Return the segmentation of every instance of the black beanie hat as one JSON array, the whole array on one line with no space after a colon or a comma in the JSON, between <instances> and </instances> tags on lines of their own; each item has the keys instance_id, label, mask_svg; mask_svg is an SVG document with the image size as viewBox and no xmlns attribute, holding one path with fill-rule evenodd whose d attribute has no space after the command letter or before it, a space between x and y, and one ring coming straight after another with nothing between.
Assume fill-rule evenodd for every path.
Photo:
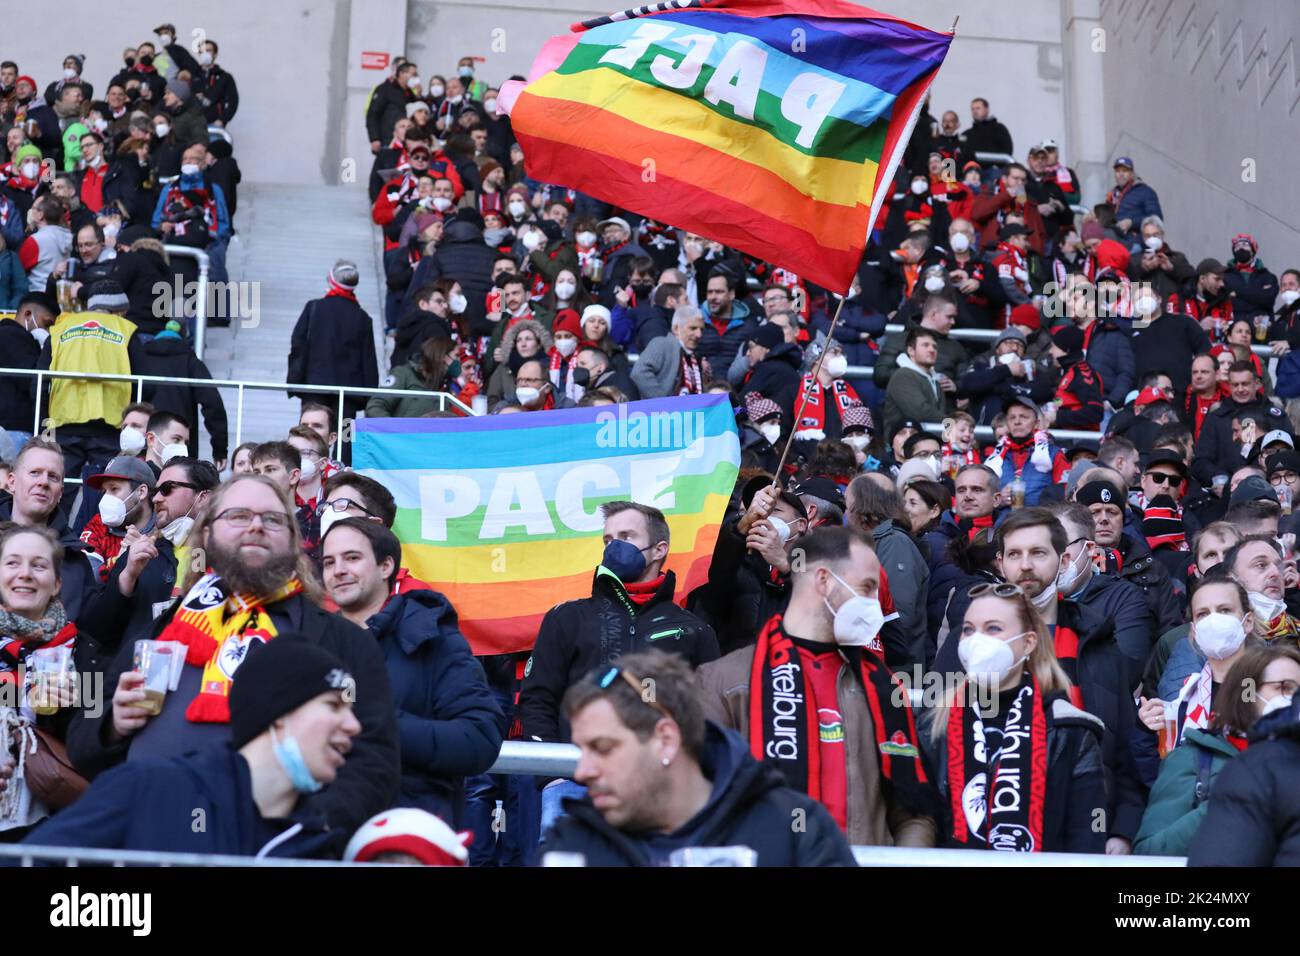
<instances>
[{"instance_id":1,"label":"black beanie hat","mask_svg":"<svg viewBox=\"0 0 1300 956\"><path fill-rule=\"evenodd\" d=\"M1079 504L1088 505L1099 503L1113 504L1122 511L1128 502L1121 495L1118 488L1110 482L1105 480L1096 480L1080 486L1075 493L1075 499Z\"/></svg>"},{"instance_id":2,"label":"black beanie hat","mask_svg":"<svg viewBox=\"0 0 1300 956\"><path fill-rule=\"evenodd\" d=\"M771 323L765 323L759 327L751 338L754 343L769 350L781 345L784 341L785 332L781 327Z\"/></svg>"},{"instance_id":3,"label":"black beanie hat","mask_svg":"<svg viewBox=\"0 0 1300 956\"><path fill-rule=\"evenodd\" d=\"M338 657L300 635L289 632L278 636L269 642L252 644L235 674L230 693L231 745L238 749L263 732L276 720L320 694L340 689L348 701L355 700L355 680Z\"/></svg>"}]
</instances>

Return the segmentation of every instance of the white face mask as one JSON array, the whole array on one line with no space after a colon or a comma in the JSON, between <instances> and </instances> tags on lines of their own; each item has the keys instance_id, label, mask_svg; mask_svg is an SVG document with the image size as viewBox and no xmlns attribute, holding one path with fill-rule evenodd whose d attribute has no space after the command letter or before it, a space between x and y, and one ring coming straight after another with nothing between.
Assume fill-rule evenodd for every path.
<instances>
[{"instance_id":1,"label":"white face mask","mask_svg":"<svg viewBox=\"0 0 1300 956\"><path fill-rule=\"evenodd\" d=\"M488 98L484 103L485 110L489 113L495 113L497 108L497 98Z\"/></svg>"},{"instance_id":2,"label":"white face mask","mask_svg":"<svg viewBox=\"0 0 1300 956\"><path fill-rule=\"evenodd\" d=\"M195 176L201 172L200 168L197 164L189 163L181 165L181 174L186 177Z\"/></svg>"},{"instance_id":3,"label":"white face mask","mask_svg":"<svg viewBox=\"0 0 1300 956\"><path fill-rule=\"evenodd\" d=\"M433 97L441 97L445 91L445 87L441 84L434 84L429 89L429 94Z\"/></svg>"},{"instance_id":4,"label":"white face mask","mask_svg":"<svg viewBox=\"0 0 1300 956\"><path fill-rule=\"evenodd\" d=\"M95 130L102 133L108 126L107 120L101 117L94 119L92 124Z\"/></svg>"},{"instance_id":5,"label":"white face mask","mask_svg":"<svg viewBox=\"0 0 1300 956\"><path fill-rule=\"evenodd\" d=\"M1277 711L1289 709L1292 704L1293 698L1288 695L1279 694L1267 700L1263 701L1263 705L1261 711L1261 718Z\"/></svg>"},{"instance_id":6,"label":"white face mask","mask_svg":"<svg viewBox=\"0 0 1300 956\"><path fill-rule=\"evenodd\" d=\"M837 575L827 570L836 581L850 591L851 597L836 609L832 609L828 600L823 598L824 603L833 615L833 630L837 644L842 646L871 647L875 642L884 622L884 616L879 600L860 595Z\"/></svg>"},{"instance_id":7,"label":"white face mask","mask_svg":"<svg viewBox=\"0 0 1300 956\"><path fill-rule=\"evenodd\" d=\"M961 637L958 647L958 655L963 669L972 682L987 685L1000 685L1017 665L1026 659L1027 654L1018 659L1014 658L1009 643L1024 635L1020 633L1003 639L977 631Z\"/></svg>"},{"instance_id":8,"label":"white face mask","mask_svg":"<svg viewBox=\"0 0 1300 956\"><path fill-rule=\"evenodd\" d=\"M532 231L524 235L521 240L525 248L530 252L535 250L541 246L542 242L542 234L536 231Z\"/></svg>"},{"instance_id":9,"label":"white face mask","mask_svg":"<svg viewBox=\"0 0 1300 956\"><path fill-rule=\"evenodd\" d=\"M1160 237L1156 236L1149 236L1144 241L1144 245L1148 252L1155 253L1159 251L1163 247L1164 243Z\"/></svg>"},{"instance_id":10,"label":"white face mask","mask_svg":"<svg viewBox=\"0 0 1300 956\"><path fill-rule=\"evenodd\" d=\"M463 101L463 96L459 95L448 97L448 102L453 105L458 105Z\"/></svg>"},{"instance_id":11,"label":"white face mask","mask_svg":"<svg viewBox=\"0 0 1300 956\"><path fill-rule=\"evenodd\" d=\"M72 68L65 68L63 71L63 75L65 79L69 80L73 79L78 75L76 70Z\"/></svg>"},{"instance_id":12,"label":"white face mask","mask_svg":"<svg viewBox=\"0 0 1300 956\"><path fill-rule=\"evenodd\" d=\"M161 460L164 465L174 458L189 456L188 447L185 443L173 443L167 445L162 449L161 456Z\"/></svg>"},{"instance_id":13,"label":"white face mask","mask_svg":"<svg viewBox=\"0 0 1300 956\"><path fill-rule=\"evenodd\" d=\"M409 89L415 89L419 87L421 81L419 75L415 75L408 78L407 84Z\"/></svg>"},{"instance_id":14,"label":"white face mask","mask_svg":"<svg viewBox=\"0 0 1300 956\"><path fill-rule=\"evenodd\" d=\"M1286 606L1284 600L1274 599L1263 593L1251 591L1248 595L1252 611L1257 619L1266 623L1272 621L1285 610Z\"/></svg>"},{"instance_id":15,"label":"white face mask","mask_svg":"<svg viewBox=\"0 0 1300 956\"><path fill-rule=\"evenodd\" d=\"M1096 567L1091 558L1089 550L1085 548L1074 562L1061 569L1057 579L1057 589L1059 593L1068 596L1080 589L1096 572Z\"/></svg>"},{"instance_id":16,"label":"white face mask","mask_svg":"<svg viewBox=\"0 0 1300 956\"><path fill-rule=\"evenodd\" d=\"M314 460L307 458L302 458L300 468L300 482L309 482L316 477L318 469Z\"/></svg>"},{"instance_id":17,"label":"white face mask","mask_svg":"<svg viewBox=\"0 0 1300 956\"><path fill-rule=\"evenodd\" d=\"M37 343L43 347L49 336L49 331L43 328L38 328L30 329L30 333Z\"/></svg>"},{"instance_id":18,"label":"white face mask","mask_svg":"<svg viewBox=\"0 0 1300 956\"><path fill-rule=\"evenodd\" d=\"M1136 301L1135 306L1136 311L1141 315L1152 315L1159 311L1160 300L1153 296L1143 296Z\"/></svg>"},{"instance_id":19,"label":"white face mask","mask_svg":"<svg viewBox=\"0 0 1300 956\"><path fill-rule=\"evenodd\" d=\"M146 436L144 431L131 426L127 426L121 430L119 438L119 448L125 455L136 456L146 448Z\"/></svg>"},{"instance_id":20,"label":"white face mask","mask_svg":"<svg viewBox=\"0 0 1300 956\"><path fill-rule=\"evenodd\" d=\"M576 291L576 285L573 281L557 281L554 288L558 299L562 301L567 301L572 298Z\"/></svg>"},{"instance_id":21,"label":"white face mask","mask_svg":"<svg viewBox=\"0 0 1300 956\"><path fill-rule=\"evenodd\" d=\"M558 338L555 339L555 346L557 350L562 356L567 357L573 354L577 346L577 339L572 337Z\"/></svg>"},{"instance_id":22,"label":"white face mask","mask_svg":"<svg viewBox=\"0 0 1300 956\"><path fill-rule=\"evenodd\" d=\"M164 138L170 133L170 125L166 123L156 125L155 130L158 138Z\"/></svg>"},{"instance_id":23,"label":"white face mask","mask_svg":"<svg viewBox=\"0 0 1300 956\"><path fill-rule=\"evenodd\" d=\"M758 426L759 431L770 444L775 445L779 438L781 429L779 423L765 423Z\"/></svg>"},{"instance_id":24,"label":"white face mask","mask_svg":"<svg viewBox=\"0 0 1300 956\"><path fill-rule=\"evenodd\" d=\"M576 234L575 238L577 243L582 246L587 247L593 246L596 242L597 238L595 234L589 231L581 231Z\"/></svg>"},{"instance_id":25,"label":"white face mask","mask_svg":"<svg viewBox=\"0 0 1300 956\"><path fill-rule=\"evenodd\" d=\"M1040 614L1044 612L1053 605L1057 597L1058 591L1057 583L1055 580L1036 597L1031 598L1031 602Z\"/></svg>"},{"instance_id":26,"label":"white face mask","mask_svg":"<svg viewBox=\"0 0 1300 956\"><path fill-rule=\"evenodd\" d=\"M964 233L959 232L950 237L950 244L953 250L960 253L969 250L971 243L969 237Z\"/></svg>"},{"instance_id":27,"label":"white face mask","mask_svg":"<svg viewBox=\"0 0 1300 956\"><path fill-rule=\"evenodd\" d=\"M211 53L206 50L199 54L197 58L200 65L205 66L211 65L213 61L213 57Z\"/></svg>"},{"instance_id":28,"label":"white face mask","mask_svg":"<svg viewBox=\"0 0 1300 956\"><path fill-rule=\"evenodd\" d=\"M1280 296L1282 301L1285 306L1290 306L1300 299L1300 290L1295 290L1289 289L1281 292Z\"/></svg>"},{"instance_id":29,"label":"white face mask","mask_svg":"<svg viewBox=\"0 0 1300 956\"><path fill-rule=\"evenodd\" d=\"M915 195L922 195L927 191L928 185L926 181L921 179L916 179L911 182L911 192Z\"/></svg>"},{"instance_id":30,"label":"white face mask","mask_svg":"<svg viewBox=\"0 0 1300 956\"><path fill-rule=\"evenodd\" d=\"M769 515L767 521L771 524L777 535L781 543L784 544L789 540L792 534L792 528L790 524L783 519L776 515Z\"/></svg>"},{"instance_id":31,"label":"white face mask","mask_svg":"<svg viewBox=\"0 0 1300 956\"><path fill-rule=\"evenodd\" d=\"M107 243L111 246L115 240L120 231L120 226L115 223L111 223L103 227Z\"/></svg>"},{"instance_id":32,"label":"white face mask","mask_svg":"<svg viewBox=\"0 0 1300 956\"><path fill-rule=\"evenodd\" d=\"M24 162L21 167L22 175L29 180L35 180L39 174L40 168L38 163L29 160Z\"/></svg>"},{"instance_id":33,"label":"white face mask","mask_svg":"<svg viewBox=\"0 0 1300 956\"><path fill-rule=\"evenodd\" d=\"M432 198L432 204L435 209L440 212L447 212L452 206L452 201L444 196L436 196Z\"/></svg>"},{"instance_id":34,"label":"white face mask","mask_svg":"<svg viewBox=\"0 0 1300 956\"><path fill-rule=\"evenodd\" d=\"M459 314L464 312L468 305L466 297L459 293L453 293L449 299L449 306L452 312Z\"/></svg>"},{"instance_id":35,"label":"white face mask","mask_svg":"<svg viewBox=\"0 0 1300 956\"><path fill-rule=\"evenodd\" d=\"M926 290L931 293L939 293L944 287L944 282L942 278L938 276L930 276L925 279L924 286Z\"/></svg>"},{"instance_id":36,"label":"white face mask","mask_svg":"<svg viewBox=\"0 0 1300 956\"><path fill-rule=\"evenodd\" d=\"M848 359L842 354L837 353L826 358L823 363L823 367L827 373L833 378L840 378L846 373L848 366Z\"/></svg>"},{"instance_id":37,"label":"white face mask","mask_svg":"<svg viewBox=\"0 0 1300 956\"><path fill-rule=\"evenodd\" d=\"M519 403L524 406L530 405L536 402L540 396L540 390L531 386L522 386L516 388L516 397Z\"/></svg>"},{"instance_id":38,"label":"white face mask","mask_svg":"<svg viewBox=\"0 0 1300 956\"><path fill-rule=\"evenodd\" d=\"M101 497L98 508L99 515L104 525L109 528L118 528L124 524L129 510L127 502L137 496L134 491L125 501L114 496L106 493Z\"/></svg>"},{"instance_id":39,"label":"white face mask","mask_svg":"<svg viewBox=\"0 0 1300 956\"><path fill-rule=\"evenodd\" d=\"M1230 614L1213 613L1194 622L1193 627L1193 635L1196 644L1207 657L1213 660L1222 660L1232 656L1240 649L1245 640L1243 621Z\"/></svg>"},{"instance_id":40,"label":"white face mask","mask_svg":"<svg viewBox=\"0 0 1300 956\"><path fill-rule=\"evenodd\" d=\"M870 437L866 435L852 435L843 437L843 442L848 445L856 451L864 451L870 443Z\"/></svg>"},{"instance_id":41,"label":"white face mask","mask_svg":"<svg viewBox=\"0 0 1300 956\"><path fill-rule=\"evenodd\" d=\"M526 214L527 208L524 202L516 199L511 201L508 205L508 210L511 216L517 219L521 218Z\"/></svg>"},{"instance_id":42,"label":"white face mask","mask_svg":"<svg viewBox=\"0 0 1300 956\"><path fill-rule=\"evenodd\" d=\"M161 530L161 536L178 547L185 542L194 524L194 518L187 515L174 520Z\"/></svg>"}]
</instances>

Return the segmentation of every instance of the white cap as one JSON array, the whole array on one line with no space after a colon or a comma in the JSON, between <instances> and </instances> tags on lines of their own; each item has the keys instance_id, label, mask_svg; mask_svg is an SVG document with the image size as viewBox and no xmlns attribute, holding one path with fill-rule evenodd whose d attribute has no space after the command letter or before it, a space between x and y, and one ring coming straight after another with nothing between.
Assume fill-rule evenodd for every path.
<instances>
[{"instance_id":1,"label":"white cap","mask_svg":"<svg viewBox=\"0 0 1300 956\"><path fill-rule=\"evenodd\" d=\"M1275 442L1281 442L1293 449L1295 448L1294 440L1290 434L1283 430L1279 429L1274 429L1265 435L1260 446L1261 449L1266 448L1271 444Z\"/></svg>"},{"instance_id":2,"label":"white cap","mask_svg":"<svg viewBox=\"0 0 1300 956\"><path fill-rule=\"evenodd\" d=\"M396 808L378 814L367 821L354 833L345 850L344 860L350 862L366 862L383 853L402 853L417 857L424 865L439 866L463 866L467 864L468 856L467 846L473 840L470 832L457 833L442 820L427 811L411 808Z\"/></svg>"}]
</instances>

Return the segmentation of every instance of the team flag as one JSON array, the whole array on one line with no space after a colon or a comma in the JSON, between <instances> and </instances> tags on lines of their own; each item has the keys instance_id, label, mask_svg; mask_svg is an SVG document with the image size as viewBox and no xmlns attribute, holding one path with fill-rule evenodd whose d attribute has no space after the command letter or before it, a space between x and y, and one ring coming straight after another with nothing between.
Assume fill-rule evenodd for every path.
<instances>
[{"instance_id":1,"label":"team flag","mask_svg":"<svg viewBox=\"0 0 1300 956\"><path fill-rule=\"evenodd\" d=\"M726 396L700 395L544 412L456 419L361 419L356 422L354 468L388 486L398 503L394 531L402 542L405 567L449 597L459 613L461 627L477 655L530 650L545 613L558 602L590 596L592 576L603 552L601 503L629 499L662 509L670 526L671 550L667 567L677 574L677 601L706 580L712 551L738 471L739 445L732 408Z\"/></svg>"},{"instance_id":2,"label":"team flag","mask_svg":"<svg viewBox=\"0 0 1300 956\"><path fill-rule=\"evenodd\" d=\"M527 173L536 180L569 187L641 215L694 232L790 270L835 292L847 292L926 94L948 50L953 34L936 32L842 0L675 0L573 27L574 33L549 39L534 63L527 82L507 84L498 98L524 151Z\"/></svg>"}]
</instances>

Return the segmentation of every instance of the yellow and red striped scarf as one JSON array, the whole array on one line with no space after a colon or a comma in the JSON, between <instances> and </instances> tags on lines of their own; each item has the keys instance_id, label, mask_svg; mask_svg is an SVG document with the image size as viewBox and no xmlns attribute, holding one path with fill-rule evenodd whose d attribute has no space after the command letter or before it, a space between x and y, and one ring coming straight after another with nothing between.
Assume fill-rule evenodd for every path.
<instances>
[{"instance_id":1,"label":"yellow and red striped scarf","mask_svg":"<svg viewBox=\"0 0 1300 956\"><path fill-rule=\"evenodd\" d=\"M186 715L191 722L229 723L229 696L233 675L254 641L267 642L276 637L276 630L265 607L301 592L304 588L296 575L272 594L262 597L230 593L217 574L209 571L187 593L172 619L157 638L162 641L176 641L187 645L186 664L203 668L200 691L187 708Z\"/></svg>"}]
</instances>

